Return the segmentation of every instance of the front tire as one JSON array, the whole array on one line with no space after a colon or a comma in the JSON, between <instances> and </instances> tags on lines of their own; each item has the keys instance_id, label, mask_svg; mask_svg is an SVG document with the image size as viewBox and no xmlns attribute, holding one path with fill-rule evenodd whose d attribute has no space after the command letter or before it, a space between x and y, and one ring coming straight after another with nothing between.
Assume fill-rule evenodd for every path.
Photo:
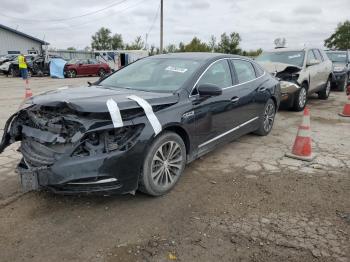
<instances>
[{"instance_id":1,"label":"front tire","mask_svg":"<svg viewBox=\"0 0 350 262\"><path fill-rule=\"evenodd\" d=\"M292 109L298 112L304 110L305 107L307 102L307 86L304 82L301 87L296 93L294 96L294 101Z\"/></svg>"},{"instance_id":2,"label":"front tire","mask_svg":"<svg viewBox=\"0 0 350 262\"><path fill-rule=\"evenodd\" d=\"M331 88L331 79L329 78L326 83L325 87L319 92L318 93L318 98L323 100L327 100L330 94Z\"/></svg>"},{"instance_id":3,"label":"front tire","mask_svg":"<svg viewBox=\"0 0 350 262\"><path fill-rule=\"evenodd\" d=\"M186 162L186 147L181 137L175 133L171 132L165 132L155 139L155 140L150 147L145 158L139 184L139 190L152 196L160 196L169 192L176 184L183 172Z\"/></svg>"},{"instance_id":4,"label":"front tire","mask_svg":"<svg viewBox=\"0 0 350 262\"><path fill-rule=\"evenodd\" d=\"M259 129L257 129L254 133L260 136L264 136L268 135L271 131L273 127L275 117L276 113L276 107L274 101L271 99L269 99L266 104L264 110L263 114L260 118L259 121L260 121L259 125Z\"/></svg>"}]
</instances>

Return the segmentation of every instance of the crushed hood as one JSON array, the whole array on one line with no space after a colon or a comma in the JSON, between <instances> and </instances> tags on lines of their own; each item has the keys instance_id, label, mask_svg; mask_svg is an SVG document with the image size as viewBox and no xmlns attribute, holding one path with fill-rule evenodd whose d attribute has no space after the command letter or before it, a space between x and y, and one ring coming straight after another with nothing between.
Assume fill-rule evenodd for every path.
<instances>
[{"instance_id":1,"label":"crushed hood","mask_svg":"<svg viewBox=\"0 0 350 262\"><path fill-rule=\"evenodd\" d=\"M278 72L288 71L291 72L291 71L296 72L300 71L303 68L294 65L282 63L276 62L258 62L259 64L265 68L268 72L272 74Z\"/></svg>"},{"instance_id":2,"label":"crushed hood","mask_svg":"<svg viewBox=\"0 0 350 262\"><path fill-rule=\"evenodd\" d=\"M149 104L153 106L173 104L177 103L179 98L177 94L169 93L149 92L118 88L106 88L98 86L90 86L88 87L84 87L61 89L50 91L40 95L30 98L27 103L51 107L67 107L79 112L91 112L102 113L109 112L106 103L107 99L112 99L117 103L120 110L139 108L140 106L134 101L126 98L131 95L136 95L146 100Z\"/></svg>"}]
</instances>

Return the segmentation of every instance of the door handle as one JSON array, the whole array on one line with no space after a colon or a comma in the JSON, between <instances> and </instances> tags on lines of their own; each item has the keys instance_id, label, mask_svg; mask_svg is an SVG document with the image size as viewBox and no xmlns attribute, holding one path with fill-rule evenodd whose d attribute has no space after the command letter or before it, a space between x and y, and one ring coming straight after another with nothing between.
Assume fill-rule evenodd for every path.
<instances>
[{"instance_id":1,"label":"door handle","mask_svg":"<svg viewBox=\"0 0 350 262\"><path fill-rule=\"evenodd\" d=\"M237 103L238 102L240 98L238 97L235 97L231 98L231 100L232 103Z\"/></svg>"},{"instance_id":2,"label":"door handle","mask_svg":"<svg viewBox=\"0 0 350 262\"><path fill-rule=\"evenodd\" d=\"M258 92L263 92L267 90L267 88L265 87L259 87L258 90Z\"/></svg>"}]
</instances>

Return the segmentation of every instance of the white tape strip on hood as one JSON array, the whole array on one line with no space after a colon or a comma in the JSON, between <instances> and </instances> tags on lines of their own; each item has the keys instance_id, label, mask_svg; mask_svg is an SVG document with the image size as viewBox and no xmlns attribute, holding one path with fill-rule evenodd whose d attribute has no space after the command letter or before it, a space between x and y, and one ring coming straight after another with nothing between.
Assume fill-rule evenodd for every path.
<instances>
[{"instance_id":1,"label":"white tape strip on hood","mask_svg":"<svg viewBox=\"0 0 350 262\"><path fill-rule=\"evenodd\" d=\"M127 97L130 99L136 101L143 109L153 129L154 129L155 135L159 134L162 130L162 127L158 119L154 113L151 105L145 100L137 96L133 95Z\"/></svg>"},{"instance_id":2,"label":"white tape strip on hood","mask_svg":"<svg viewBox=\"0 0 350 262\"><path fill-rule=\"evenodd\" d=\"M123 127L123 123L120 111L118 106L116 102L112 99L108 99L106 103L113 123L114 128L116 128Z\"/></svg>"}]
</instances>

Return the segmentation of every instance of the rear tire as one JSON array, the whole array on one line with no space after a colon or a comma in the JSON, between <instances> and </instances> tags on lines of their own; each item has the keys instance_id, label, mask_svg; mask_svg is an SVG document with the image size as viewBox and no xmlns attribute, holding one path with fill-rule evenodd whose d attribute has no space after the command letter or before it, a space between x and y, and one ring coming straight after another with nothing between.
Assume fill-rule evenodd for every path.
<instances>
[{"instance_id":1,"label":"rear tire","mask_svg":"<svg viewBox=\"0 0 350 262\"><path fill-rule=\"evenodd\" d=\"M326 83L325 87L319 92L318 93L318 98L323 100L327 100L330 94L331 90L331 79L329 78Z\"/></svg>"},{"instance_id":2,"label":"rear tire","mask_svg":"<svg viewBox=\"0 0 350 262\"><path fill-rule=\"evenodd\" d=\"M303 83L300 89L295 93L294 98L293 106L292 108L293 110L298 112L304 110L305 107L307 103L308 94L307 93L307 84L305 83Z\"/></svg>"},{"instance_id":3,"label":"rear tire","mask_svg":"<svg viewBox=\"0 0 350 262\"><path fill-rule=\"evenodd\" d=\"M105 70L101 68L100 70L99 68L98 75L101 79L106 73L106 71Z\"/></svg>"},{"instance_id":4,"label":"rear tire","mask_svg":"<svg viewBox=\"0 0 350 262\"><path fill-rule=\"evenodd\" d=\"M273 127L275 117L276 113L276 107L274 101L271 99L269 99L266 104L262 115L260 116L259 121L259 129L257 129L254 133L260 136L264 136L268 135L271 131Z\"/></svg>"},{"instance_id":5,"label":"rear tire","mask_svg":"<svg viewBox=\"0 0 350 262\"><path fill-rule=\"evenodd\" d=\"M70 78L75 78L77 75L76 71L72 69L70 70L68 70L67 73L67 77Z\"/></svg>"},{"instance_id":6,"label":"rear tire","mask_svg":"<svg viewBox=\"0 0 350 262\"><path fill-rule=\"evenodd\" d=\"M182 174L186 164L186 147L181 137L175 133L171 132L165 132L155 139L149 148L144 161L143 168L139 182L139 190L152 196L160 196L169 192L176 184Z\"/></svg>"}]
</instances>

